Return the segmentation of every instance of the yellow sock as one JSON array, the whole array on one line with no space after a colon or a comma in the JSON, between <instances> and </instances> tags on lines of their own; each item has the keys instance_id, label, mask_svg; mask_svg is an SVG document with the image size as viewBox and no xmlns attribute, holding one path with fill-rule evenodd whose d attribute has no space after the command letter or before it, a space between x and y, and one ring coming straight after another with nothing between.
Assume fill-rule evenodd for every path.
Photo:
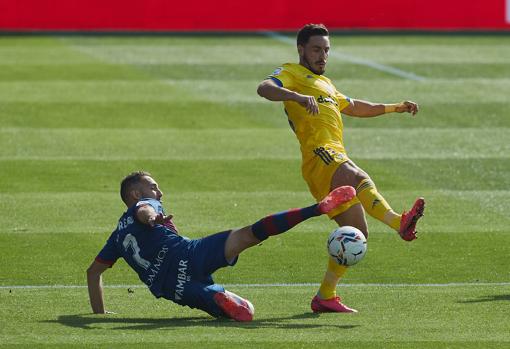
<instances>
[{"instance_id":1,"label":"yellow sock","mask_svg":"<svg viewBox=\"0 0 510 349\"><path fill-rule=\"evenodd\" d=\"M401 215L395 213L383 197L377 190L374 183L369 179L363 179L356 189L357 197L368 214L396 230L398 230L400 226L400 221Z\"/></svg>"},{"instance_id":2,"label":"yellow sock","mask_svg":"<svg viewBox=\"0 0 510 349\"><path fill-rule=\"evenodd\" d=\"M336 296L336 289L339 279L344 275L348 268L348 267L338 264L333 258L329 257L328 266L326 273L319 289L318 296L322 299L328 299L332 298Z\"/></svg>"}]
</instances>

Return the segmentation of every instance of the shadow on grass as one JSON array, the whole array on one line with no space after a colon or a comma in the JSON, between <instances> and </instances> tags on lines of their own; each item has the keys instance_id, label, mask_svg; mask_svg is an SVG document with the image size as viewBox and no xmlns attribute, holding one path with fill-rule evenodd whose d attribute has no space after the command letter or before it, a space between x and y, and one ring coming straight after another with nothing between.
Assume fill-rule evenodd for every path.
<instances>
[{"instance_id":1,"label":"shadow on grass","mask_svg":"<svg viewBox=\"0 0 510 349\"><path fill-rule=\"evenodd\" d=\"M477 303L484 302L503 301L510 301L510 294L503 294L501 295L495 295L483 296L476 299L459 301L459 303Z\"/></svg>"},{"instance_id":2,"label":"shadow on grass","mask_svg":"<svg viewBox=\"0 0 510 349\"><path fill-rule=\"evenodd\" d=\"M292 320L311 320L320 318L320 314L307 313L286 317L256 319L251 322L242 323L227 319L217 319L209 317L157 318L127 318L116 315L95 315L89 314L67 315L61 315L55 320L46 320L41 322L50 323L56 323L75 328L90 329L104 328L101 325L121 325L113 328L108 326L108 329L123 330L150 330L155 329L191 327L195 326L208 327L237 327L249 329L262 328L291 329L301 329L331 327L338 329L353 329L361 325L310 323L297 323Z\"/></svg>"}]
</instances>

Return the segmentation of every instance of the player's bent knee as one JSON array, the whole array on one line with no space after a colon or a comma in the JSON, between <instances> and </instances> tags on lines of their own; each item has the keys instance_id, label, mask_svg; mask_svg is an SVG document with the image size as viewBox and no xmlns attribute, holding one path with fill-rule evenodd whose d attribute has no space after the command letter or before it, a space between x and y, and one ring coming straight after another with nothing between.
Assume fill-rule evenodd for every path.
<instances>
[{"instance_id":1,"label":"player's bent knee","mask_svg":"<svg viewBox=\"0 0 510 349\"><path fill-rule=\"evenodd\" d=\"M361 170L355 173L355 179L356 185L358 185L365 180L370 180L370 178L367 173Z\"/></svg>"},{"instance_id":2,"label":"player's bent knee","mask_svg":"<svg viewBox=\"0 0 510 349\"><path fill-rule=\"evenodd\" d=\"M352 186L356 188L359 184L359 183L365 179L369 179L368 174L352 162L348 161L340 165L333 175L331 182L331 189L344 185L348 185Z\"/></svg>"}]
</instances>

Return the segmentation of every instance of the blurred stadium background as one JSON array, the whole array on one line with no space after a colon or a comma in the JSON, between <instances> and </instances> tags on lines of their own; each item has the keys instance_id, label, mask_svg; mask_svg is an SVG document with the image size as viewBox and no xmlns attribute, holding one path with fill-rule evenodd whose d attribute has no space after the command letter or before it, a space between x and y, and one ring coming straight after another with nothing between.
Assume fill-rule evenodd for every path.
<instances>
[{"instance_id":1,"label":"blurred stadium background","mask_svg":"<svg viewBox=\"0 0 510 349\"><path fill-rule=\"evenodd\" d=\"M435 30L443 31L506 30L510 29L510 0L444 0L412 1L402 0L336 1L312 4L304 0L260 0L256 2L231 0L215 1L202 0L190 2L155 0L88 0L3 0L0 4L0 30L9 31L59 30L72 31L90 30L95 31L243 31L278 30L294 31L306 23L323 23L329 28L335 30Z\"/></svg>"}]
</instances>

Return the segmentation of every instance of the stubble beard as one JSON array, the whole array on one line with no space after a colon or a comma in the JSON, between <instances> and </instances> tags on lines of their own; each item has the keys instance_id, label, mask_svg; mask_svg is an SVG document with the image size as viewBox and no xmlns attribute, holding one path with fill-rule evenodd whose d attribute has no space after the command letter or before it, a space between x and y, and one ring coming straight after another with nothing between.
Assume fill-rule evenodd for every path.
<instances>
[{"instance_id":1,"label":"stubble beard","mask_svg":"<svg viewBox=\"0 0 510 349\"><path fill-rule=\"evenodd\" d=\"M315 74L317 75L321 75L324 74L325 70L325 66L324 69L322 72L317 72L319 71L314 70L308 59L307 59L305 55L304 54L301 58L302 62L306 64L305 68L306 67L307 68Z\"/></svg>"}]
</instances>

